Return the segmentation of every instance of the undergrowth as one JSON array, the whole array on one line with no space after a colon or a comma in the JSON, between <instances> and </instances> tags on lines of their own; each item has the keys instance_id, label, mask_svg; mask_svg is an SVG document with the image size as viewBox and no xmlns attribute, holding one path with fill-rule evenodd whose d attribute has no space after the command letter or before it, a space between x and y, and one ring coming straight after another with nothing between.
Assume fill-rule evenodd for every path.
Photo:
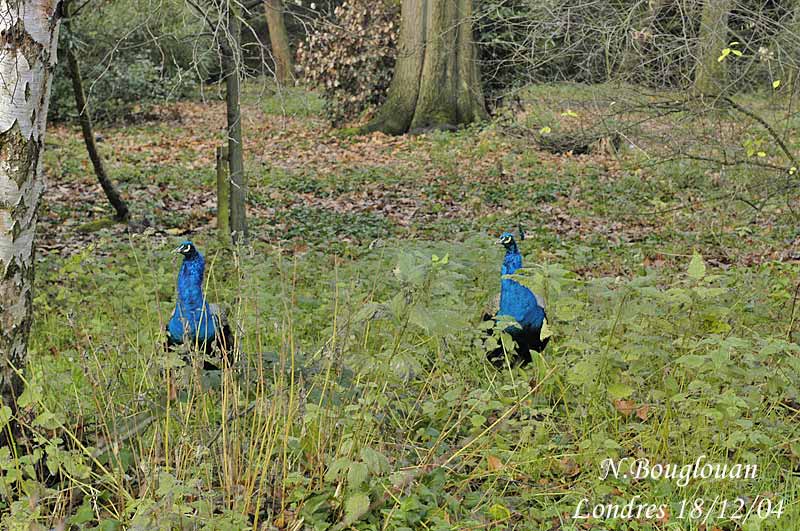
<instances>
[{"instance_id":1,"label":"undergrowth","mask_svg":"<svg viewBox=\"0 0 800 531\"><path fill-rule=\"evenodd\" d=\"M136 236L97 221L105 207L93 184L77 130L54 129L44 163L53 182L41 214L34 323L21 414L28 438L0 452L0 527L12 529L350 529L689 530L789 530L798 526L800 377L796 190L774 174L740 166L717 168L697 160L649 158L646 144L633 137L615 153L554 155L534 148L538 137L620 124L595 120L597 109L619 97L616 88L569 85L526 88L517 108L484 127L405 138L340 136L320 126L320 100L298 88L265 96L246 91L245 109L253 248L234 255L214 244L213 155L223 108L216 104L183 103L186 120L105 130L102 153L141 222ZM545 296L553 339L531 366L497 371L483 358L486 348L509 338L490 334L480 317L498 291L501 254L488 233L522 228L528 236L521 244L526 266L517 277ZM167 250L189 235L206 255L209 300L226 305L239 337L221 373L201 372L202 359L163 351L164 326L173 308L178 261ZM755 478L674 480L605 475L607 460L647 459L652 467L703 462L757 467ZM685 141L714 127L675 113L652 130L651 141L666 131ZM666 508L652 516L581 518L595 510L632 502ZM740 136L731 145L746 156L751 136ZM8 431L8 410L0 410L0 428Z\"/></svg>"},{"instance_id":2,"label":"undergrowth","mask_svg":"<svg viewBox=\"0 0 800 531\"><path fill-rule=\"evenodd\" d=\"M604 521L603 529L695 529L696 522L677 519L682 499L747 496L784 504L781 517L748 518L743 529L784 529L799 521L797 412L800 348L789 339L796 267L776 264L724 271L707 268L698 254L678 272L647 270L630 278L582 278L559 258L542 259L528 240L522 245L529 265L518 278L547 297L554 339L532 367L498 372L485 362L479 310L497 291L499 252L484 235L462 242L383 242L353 262L312 251L296 259L267 251L231 255L202 240L196 243L208 251L208 299L228 301L240 337L222 374L207 373L162 350L163 326L171 311L175 264L162 246L145 236L91 247L61 263L46 260L39 273L51 281L40 285L27 388L20 402L34 436L18 449L30 450L0 459L0 498L5 528L53 527L60 522L86 529L533 529L584 529L583 522L572 518L580 501L621 504L638 495L643 502L669 505L669 515L661 523L641 518ZM722 481L694 479L682 488L669 479L600 478L603 459L647 458L654 463L687 463L702 455L710 462L758 465L756 479ZM739 528L730 519L717 522L724 529Z\"/></svg>"}]
</instances>

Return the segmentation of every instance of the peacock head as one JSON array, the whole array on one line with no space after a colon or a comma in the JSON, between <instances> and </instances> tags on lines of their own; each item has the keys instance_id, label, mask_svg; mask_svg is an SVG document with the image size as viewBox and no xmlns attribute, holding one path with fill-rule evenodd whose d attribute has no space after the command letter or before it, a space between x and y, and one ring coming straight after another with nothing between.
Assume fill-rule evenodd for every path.
<instances>
[{"instance_id":1,"label":"peacock head","mask_svg":"<svg viewBox=\"0 0 800 531\"><path fill-rule=\"evenodd\" d=\"M190 260L194 258L199 254L195 246L191 241L188 240L181 243L173 252L183 255L185 259Z\"/></svg>"},{"instance_id":2,"label":"peacock head","mask_svg":"<svg viewBox=\"0 0 800 531\"><path fill-rule=\"evenodd\" d=\"M507 250L511 250L516 249L516 242L513 235L509 232L503 232L500 236L496 243L498 244L502 244Z\"/></svg>"}]
</instances>

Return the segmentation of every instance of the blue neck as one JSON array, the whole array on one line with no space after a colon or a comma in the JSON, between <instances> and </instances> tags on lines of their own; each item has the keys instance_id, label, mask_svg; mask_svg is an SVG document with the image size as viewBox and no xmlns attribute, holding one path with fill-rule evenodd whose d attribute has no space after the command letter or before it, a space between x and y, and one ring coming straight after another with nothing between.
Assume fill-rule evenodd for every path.
<instances>
[{"instance_id":1,"label":"blue neck","mask_svg":"<svg viewBox=\"0 0 800 531\"><path fill-rule=\"evenodd\" d=\"M204 274L205 262L204 257L199 252L195 252L191 256L187 256L184 260L179 272L178 279L178 302L185 314L192 311L202 309L204 305L204 300L202 286Z\"/></svg>"},{"instance_id":2,"label":"blue neck","mask_svg":"<svg viewBox=\"0 0 800 531\"><path fill-rule=\"evenodd\" d=\"M522 267L522 257L515 243L510 246L507 248L505 256L502 264L501 275L507 275L512 274Z\"/></svg>"}]
</instances>

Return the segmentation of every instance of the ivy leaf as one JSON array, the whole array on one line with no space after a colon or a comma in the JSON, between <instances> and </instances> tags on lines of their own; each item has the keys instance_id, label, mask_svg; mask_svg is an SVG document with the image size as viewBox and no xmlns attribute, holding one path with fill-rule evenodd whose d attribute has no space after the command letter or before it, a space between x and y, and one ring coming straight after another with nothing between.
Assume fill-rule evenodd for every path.
<instances>
[{"instance_id":1,"label":"ivy leaf","mask_svg":"<svg viewBox=\"0 0 800 531\"><path fill-rule=\"evenodd\" d=\"M702 279L705 275L706 271L706 267L703 258L699 253L695 252L691 260L688 268L687 273L689 277L697 280Z\"/></svg>"},{"instance_id":2,"label":"ivy leaf","mask_svg":"<svg viewBox=\"0 0 800 531\"><path fill-rule=\"evenodd\" d=\"M370 502L368 495L361 492L357 492L350 495L345 502L345 514L344 523L349 526L359 519L368 511Z\"/></svg>"}]
</instances>

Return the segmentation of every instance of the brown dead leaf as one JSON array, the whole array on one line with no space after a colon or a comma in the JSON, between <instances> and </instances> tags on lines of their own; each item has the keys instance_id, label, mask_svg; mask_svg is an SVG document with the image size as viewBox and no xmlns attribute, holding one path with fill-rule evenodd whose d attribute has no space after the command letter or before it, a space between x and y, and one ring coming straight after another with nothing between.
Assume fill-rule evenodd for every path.
<instances>
[{"instance_id":1,"label":"brown dead leaf","mask_svg":"<svg viewBox=\"0 0 800 531\"><path fill-rule=\"evenodd\" d=\"M175 381L174 374L170 373L168 381L168 401L172 402L173 401L177 400L177 382Z\"/></svg>"},{"instance_id":2,"label":"brown dead leaf","mask_svg":"<svg viewBox=\"0 0 800 531\"><path fill-rule=\"evenodd\" d=\"M636 415L640 420L645 421L648 419L649 413L649 405L645 404L644 404L636 408Z\"/></svg>"},{"instance_id":3,"label":"brown dead leaf","mask_svg":"<svg viewBox=\"0 0 800 531\"><path fill-rule=\"evenodd\" d=\"M664 514L661 518L657 521L663 525L666 525L670 520L670 514L669 507L666 506L662 509L664 510Z\"/></svg>"},{"instance_id":4,"label":"brown dead leaf","mask_svg":"<svg viewBox=\"0 0 800 531\"><path fill-rule=\"evenodd\" d=\"M487 458L487 464L489 471L495 472L501 470L503 467L502 461L497 457L493 455L489 455Z\"/></svg>"},{"instance_id":5,"label":"brown dead leaf","mask_svg":"<svg viewBox=\"0 0 800 531\"><path fill-rule=\"evenodd\" d=\"M570 477L574 477L580 473L580 467L577 462L573 459L569 457L566 457L558 461L561 470L564 475Z\"/></svg>"},{"instance_id":6,"label":"brown dead leaf","mask_svg":"<svg viewBox=\"0 0 800 531\"><path fill-rule=\"evenodd\" d=\"M618 399L613 401L613 404L616 410L626 417L630 416L636 408L635 402L631 400Z\"/></svg>"}]
</instances>

